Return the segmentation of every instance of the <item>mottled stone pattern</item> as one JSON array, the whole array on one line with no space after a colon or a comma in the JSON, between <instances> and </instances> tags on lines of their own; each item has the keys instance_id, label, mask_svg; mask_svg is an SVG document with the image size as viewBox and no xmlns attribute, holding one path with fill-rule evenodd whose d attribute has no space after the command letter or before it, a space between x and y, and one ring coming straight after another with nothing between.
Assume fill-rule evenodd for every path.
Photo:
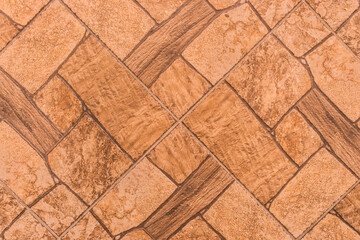
<instances>
[{"instance_id":1,"label":"mottled stone pattern","mask_svg":"<svg viewBox=\"0 0 360 240\"><path fill-rule=\"evenodd\" d=\"M138 1L149 13L155 20L159 23L165 20L171 16L175 11L177 9L183 4L187 1L185 0L138 0Z\"/></svg>"},{"instance_id":2,"label":"mottled stone pattern","mask_svg":"<svg viewBox=\"0 0 360 240\"><path fill-rule=\"evenodd\" d=\"M239 1L237 0L209 0L210 4L215 7L215 8L219 10L222 9L226 8L231 6L237 2Z\"/></svg>"},{"instance_id":3,"label":"mottled stone pattern","mask_svg":"<svg viewBox=\"0 0 360 240\"><path fill-rule=\"evenodd\" d=\"M178 126L177 128L172 131L170 135L169 135L158 145L154 149L149 155L149 158L159 167L166 172L178 183L182 183L200 164L205 159L207 155L207 151L197 143L196 139L187 132L182 126Z\"/></svg>"},{"instance_id":4,"label":"mottled stone pattern","mask_svg":"<svg viewBox=\"0 0 360 240\"><path fill-rule=\"evenodd\" d=\"M0 185L0 232L2 232L20 212L21 212L23 208L18 202L4 187Z\"/></svg>"},{"instance_id":5,"label":"mottled stone pattern","mask_svg":"<svg viewBox=\"0 0 360 240\"><path fill-rule=\"evenodd\" d=\"M85 201L90 204L112 184L130 166L132 162L93 120L89 116L85 115L78 124L71 132L49 155L49 163L55 173L79 195Z\"/></svg>"},{"instance_id":6,"label":"mottled stone pattern","mask_svg":"<svg viewBox=\"0 0 360 240\"><path fill-rule=\"evenodd\" d=\"M0 50L4 48L11 39L19 32L12 22L4 15L0 13Z\"/></svg>"},{"instance_id":7,"label":"mottled stone pattern","mask_svg":"<svg viewBox=\"0 0 360 240\"><path fill-rule=\"evenodd\" d=\"M342 39L351 49L359 58L360 56L360 12L358 12L339 30L338 34Z\"/></svg>"},{"instance_id":8,"label":"mottled stone pattern","mask_svg":"<svg viewBox=\"0 0 360 240\"><path fill-rule=\"evenodd\" d=\"M292 105L310 89L311 85L310 76L304 67L273 37L269 37L266 41L261 44L258 48L244 59L228 77L227 80L265 122L268 126L273 127Z\"/></svg>"},{"instance_id":9,"label":"mottled stone pattern","mask_svg":"<svg viewBox=\"0 0 360 240\"><path fill-rule=\"evenodd\" d=\"M152 239L145 231L140 229L135 229L137 230L134 230L128 233L122 238L120 239L123 240L150 240Z\"/></svg>"},{"instance_id":10,"label":"mottled stone pattern","mask_svg":"<svg viewBox=\"0 0 360 240\"><path fill-rule=\"evenodd\" d=\"M66 132L74 123L80 116L82 112L82 106L80 101L70 89L61 81L59 77L55 76L51 81L35 95L34 100L37 105L54 124L57 128L63 132Z\"/></svg>"},{"instance_id":11,"label":"mottled stone pattern","mask_svg":"<svg viewBox=\"0 0 360 240\"><path fill-rule=\"evenodd\" d=\"M22 32L20 37L0 56L0 66L4 68L9 74L22 84L28 90L33 93L42 85L66 58L82 38L85 32L85 30L77 20L57 1L56 1L39 15L31 25Z\"/></svg>"},{"instance_id":12,"label":"mottled stone pattern","mask_svg":"<svg viewBox=\"0 0 360 240\"><path fill-rule=\"evenodd\" d=\"M195 39L184 51L183 56L201 73L212 83L215 83L226 73L265 35L267 31L265 27L253 12L248 4L245 4L230 10L223 14L215 20L202 32L200 36ZM248 36L245 38L242 36Z\"/></svg>"}]
</instances>

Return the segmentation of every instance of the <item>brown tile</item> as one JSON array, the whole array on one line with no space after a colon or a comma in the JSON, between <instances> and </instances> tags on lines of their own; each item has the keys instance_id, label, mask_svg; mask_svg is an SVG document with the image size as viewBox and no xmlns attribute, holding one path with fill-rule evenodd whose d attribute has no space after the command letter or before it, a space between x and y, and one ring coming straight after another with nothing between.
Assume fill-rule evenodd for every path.
<instances>
[{"instance_id":1,"label":"brown tile","mask_svg":"<svg viewBox=\"0 0 360 240\"><path fill-rule=\"evenodd\" d=\"M22 210L23 208L18 202L5 188L0 185L0 232L2 232L11 222Z\"/></svg>"},{"instance_id":2,"label":"brown tile","mask_svg":"<svg viewBox=\"0 0 360 240\"><path fill-rule=\"evenodd\" d=\"M143 230L138 229L133 231L132 231L128 233L122 238L120 239L123 240L151 240L152 238Z\"/></svg>"},{"instance_id":3,"label":"brown tile","mask_svg":"<svg viewBox=\"0 0 360 240\"><path fill-rule=\"evenodd\" d=\"M360 64L352 55L335 37L331 37L318 48L308 56L306 57L316 82L320 88L340 109L349 119L355 121L360 117L360 105L358 104L360 101Z\"/></svg>"},{"instance_id":4,"label":"brown tile","mask_svg":"<svg viewBox=\"0 0 360 240\"><path fill-rule=\"evenodd\" d=\"M184 51L183 56L201 73L212 83L215 83L226 73L266 34L267 30L265 27L253 12L248 4L245 4L228 11L213 21Z\"/></svg>"},{"instance_id":5,"label":"brown tile","mask_svg":"<svg viewBox=\"0 0 360 240\"><path fill-rule=\"evenodd\" d=\"M351 15L351 13L355 11L359 5L358 1L356 0L308 0L309 3L320 16L331 26L334 30Z\"/></svg>"},{"instance_id":6,"label":"brown tile","mask_svg":"<svg viewBox=\"0 0 360 240\"><path fill-rule=\"evenodd\" d=\"M349 22L348 22L339 30L338 34L342 39L359 58L360 56L360 12L358 12L351 18Z\"/></svg>"},{"instance_id":7,"label":"brown tile","mask_svg":"<svg viewBox=\"0 0 360 240\"><path fill-rule=\"evenodd\" d=\"M334 209L352 226L358 231L360 232L360 185L358 185L355 189L350 192L340 203L336 205Z\"/></svg>"},{"instance_id":8,"label":"brown tile","mask_svg":"<svg viewBox=\"0 0 360 240\"><path fill-rule=\"evenodd\" d=\"M50 76L65 59L83 37L85 30L77 20L56 0L43 12L42 12L30 26L23 30L20 37L14 41L12 45L0 56L0 65L13 77L28 90L32 93L36 91Z\"/></svg>"},{"instance_id":9,"label":"brown tile","mask_svg":"<svg viewBox=\"0 0 360 240\"><path fill-rule=\"evenodd\" d=\"M11 19L19 24L24 25L26 25L40 10L47 2L48 4L48 0L4 0L0 1L0 9L8 15Z\"/></svg>"},{"instance_id":10,"label":"brown tile","mask_svg":"<svg viewBox=\"0 0 360 240\"><path fill-rule=\"evenodd\" d=\"M111 233L115 235L137 226L145 220L162 203L169 197L176 187L171 181L146 159L145 159L140 163L123 179L95 206L94 210L111 232Z\"/></svg>"},{"instance_id":11,"label":"brown tile","mask_svg":"<svg viewBox=\"0 0 360 240\"><path fill-rule=\"evenodd\" d=\"M154 21L137 5L131 0L107 0L105 5L103 0L64 0L64 1L78 17L88 25L112 50L116 55L122 59L125 58L136 45L154 25Z\"/></svg>"},{"instance_id":12,"label":"brown tile","mask_svg":"<svg viewBox=\"0 0 360 240\"><path fill-rule=\"evenodd\" d=\"M344 166L325 149L321 149L318 153L313 156L310 160L290 182L275 199L271 205L270 210L287 228L296 238L316 220L323 213L343 194L356 182L356 177L349 172Z\"/></svg>"},{"instance_id":13,"label":"brown tile","mask_svg":"<svg viewBox=\"0 0 360 240\"><path fill-rule=\"evenodd\" d=\"M112 184L132 164L131 160L118 148L106 134L89 116L85 115L74 129L70 133L48 156L49 163L52 169L58 177L62 180L86 202L90 204Z\"/></svg>"},{"instance_id":14,"label":"brown tile","mask_svg":"<svg viewBox=\"0 0 360 240\"><path fill-rule=\"evenodd\" d=\"M63 65L60 73L70 84L81 97L99 120L129 154L136 159L140 157L171 125L174 121L170 116L136 81L100 44L94 37L90 36L77 50L67 63Z\"/></svg>"},{"instance_id":15,"label":"brown tile","mask_svg":"<svg viewBox=\"0 0 360 240\"><path fill-rule=\"evenodd\" d=\"M184 121L190 128L231 171L262 203L267 202L271 197L275 195L290 177L296 172L297 168L290 162L276 145L270 136L251 112L232 90L226 84L221 84L218 88L205 99Z\"/></svg>"},{"instance_id":16,"label":"brown tile","mask_svg":"<svg viewBox=\"0 0 360 240\"><path fill-rule=\"evenodd\" d=\"M172 1L166 0L138 0L138 1L149 13L155 20L159 23L169 18L180 6L186 2L186 0L170 0Z\"/></svg>"},{"instance_id":17,"label":"brown tile","mask_svg":"<svg viewBox=\"0 0 360 240\"><path fill-rule=\"evenodd\" d=\"M74 195L63 185L59 185L53 190L32 207L34 211L54 232L59 235L76 220L79 215L86 209L86 206Z\"/></svg>"},{"instance_id":18,"label":"brown tile","mask_svg":"<svg viewBox=\"0 0 360 240\"><path fill-rule=\"evenodd\" d=\"M34 100L37 105L48 117L55 125L57 128L65 133L80 116L82 112L82 106L79 100L71 90L56 76L49 82L49 83L34 96Z\"/></svg>"},{"instance_id":19,"label":"brown tile","mask_svg":"<svg viewBox=\"0 0 360 240\"><path fill-rule=\"evenodd\" d=\"M273 127L288 110L301 97L310 89L311 85L310 77L307 71L274 37L270 37L264 42L253 52L242 61L227 78L228 81L236 90L249 104L254 110L264 121L268 126Z\"/></svg>"},{"instance_id":20,"label":"brown tile","mask_svg":"<svg viewBox=\"0 0 360 240\"><path fill-rule=\"evenodd\" d=\"M25 203L30 204L40 195L50 188L54 184L43 159L39 156L36 151L27 144L13 129L4 122L0 122L0 127L0 179L6 183Z\"/></svg>"},{"instance_id":21,"label":"brown tile","mask_svg":"<svg viewBox=\"0 0 360 240\"><path fill-rule=\"evenodd\" d=\"M321 22L316 16L305 4L301 4L301 6L294 11L275 32L275 33L286 46L297 56L301 56L311 49L313 47L328 35L330 32Z\"/></svg>"},{"instance_id":22,"label":"brown tile","mask_svg":"<svg viewBox=\"0 0 360 240\"><path fill-rule=\"evenodd\" d=\"M227 239L267 239L271 240L276 239L291 239L280 226L280 224L276 222L270 216L263 208L262 209L238 183L233 183L223 194L210 208L204 215L204 218Z\"/></svg>"},{"instance_id":23,"label":"brown tile","mask_svg":"<svg viewBox=\"0 0 360 240\"><path fill-rule=\"evenodd\" d=\"M86 239L97 240L110 240L112 239L102 227L99 223L91 214L88 214L76 224L62 239L65 240L82 240Z\"/></svg>"},{"instance_id":24,"label":"brown tile","mask_svg":"<svg viewBox=\"0 0 360 240\"><path fill-rule=\"evenodd\" d=\"M333 240L358 240L360 239L360 235L343 222L337 217L333 215L329 214L324 218L302 239L307 240L316 240L320 239Z\"/></svg>"},{"instance_id":25,"label":"brown tile","mask_svg":"<svg viewBox=\"0 0 360 240\"><path fill-rule=\"evenodd\" d=\"M169 239L174 240L181 240L185 239L200 240L220 240L221 238L203 221L200 217L196 217L188 223L178 232Z\"/></svg>"},{"instance_id":26,"label":"brown tile","mask_svg":"<svg viewBox=\"0 0 360 240\"><path fill-rule=\"evenodd\" d=\"M276 136L276 140L279 142L282 147L289 155L298 165L302 165L311 155L323 145L323 143L320 137L310 126L300 114L297 110L292 110L280 123L277 127L275 132Z\"/></svg>"},{"instance_id":27,"label":"brown tile","mask_svg":"<svg viewBox=\"0 0 360 240\"><path fill-rule=\"evenodd\" d=\"M268 25L272 28L292 9L296 6L295 5L300 1L298 0L285 0L281 1L267 0L251 0L251 2L264 20L266 21Z\"/></svg>"},{"instance_id":28,"label":"brown tile","mask_svg":"<svg viewBox=\"0 0 360 240\"><path fill-rule=\"evenodd\" d=\"M209 0L210 4L215 7L215 8L219 10L219 9L223 9L229 7L239 1L237 0Z\"/></svg>"},{"instance_id":29,"label":"brown tile","mask_svg":"<svg viewBox=\"0 0 360 240\"><path fill-rule=\"evenodd\" d=\"M161 102L165 104L169 109L172 112L178 117L180 117L198 100L202 97L211 86L201 75L196 72L185 62L180 58L174 61L165 72L160 75L158 79L151 87L152 92L159 98Z\"/></svg>"},{"instance_id":30,"label":"brown tile","mask_svg":"<svg viewBox=\"0 0 360 240\"><path fill-rule=\"evenodd\" d=\"M12 240L12 239L16 240L20 239L33 240L53 240L55 239L48 230L44 227L27 211L18 219L17 219L15 223L10 227L8 231L6 231L4 235L6 240Z\"/></svg>"},{"instance_id":31,"label":"brown tile","mask_svg":"<svg viewBox=\"0 0 360 240\"><path fill-rule=\"evenodd\" d=\"M4 48L10 40L12 40L15 35L19 32L17 29L10 21L7 17L0 13L0 50Z\"/></svg>"}]
</instances>

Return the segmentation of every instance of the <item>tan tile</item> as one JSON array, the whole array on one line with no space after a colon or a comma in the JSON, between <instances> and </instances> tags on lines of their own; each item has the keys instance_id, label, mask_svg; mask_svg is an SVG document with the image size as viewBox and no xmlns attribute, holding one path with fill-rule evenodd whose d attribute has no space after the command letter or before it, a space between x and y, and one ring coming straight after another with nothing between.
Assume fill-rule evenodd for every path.
<instances>
[{"instance_id":1,"label":"tan tile","mask_svg":"<svg viewBox=\"0 0 360 240\"><path fill-rule=\"evenodd\" d=\"M185 122L190 128L231 171L262 203L266 202L277 193L290 177L295 173L297 169L285 156L252 113L231 89L226 84L222 84L213 92L185 119Z\"/></svg>"},{"instance_id":2,"label":"tan tile","mask_svg":"<svg viewBox=\"0 0 360 240\"><path fill-rule=\"evenodd\" d=\"M20 218L16 220L14 224L10 227L8 231L6 231L4 235L6 240L16 240L20 239L33 240L53 240L55 239L48 230L44 227L27 211L20 217Z\"/></svg>"},{"instance_id":3,"label":"tan tile","mask_svg":"<svg viewBox=\"0 0 360 240\"><path fill-rule=\"evenodd\" d=\"M302 165L311 155L323 145L323 143L320 137L310 126L300 114L300 113L293 109L280 123L277 127L275 132L276 136L276 140L279 142L282 147L289 155L298 165Z\"/></svg>"},{"instance_id":4,"label":"tan tile","mask_svg":"<svg viewBox=\"0 0 360 240\"><path fill-rule=\"evenodd\" d=\"M320 16L331 26L334 30L351 15L351 13L355 11L359 5L358 1L356 0L308 0L309 3Z\"/></svg>"},{"instance_id":5,"label":"tan tile","mask_svg":"<svg viewBox=\"0 0 360 240\"><path fill-rule=\"evenodd\" d=\"M28 90L32 93L36 91L50 76L66 58L82 38L85 32L85 30L77 20L56 0L43 12L35 20L28 28L24 29L20 36L0 57L0 65L13 77Z\"/></svg>"},{"instance_id":6,"label":"tan tile","mask_svg":"<svg viewBox=\"0 0 360 240\"><path fill-rule=\"evenodd\" d=\"M0 122L0 127L0 179L4 181L25 203L30 204L40 195L50 188L54 184L43 159L37 154L33 148L29 146L27 142L20 137L13 129L4 122Z\"/></svg>"},{"instance_id":7,"label":"tan tile","mask_svg":"<svg viewBox=\"0 0 360 240\"><path fill-rule=\"evenodd\" d=\"M351 49L359 58L360 56L360 12L358 12L351 18L349 22L348 22L339 30L338 34L342 39Z\"/></svg>"},{"instance_id":8,"label":"tan tile","mask_svg":"<svg viewBox=\"0 0 360 240\"><path fill-rule=\"evenodd\" d=\"M251 0L250 2L252 3L261 16L267 23L272 29L289 11L295 7L295 5L300 1L298 0L284 0L280 1L268 0Z\"/></svg>"},{"instance_id":9,"label":"tan tile","mask_svg":"<svg viewBox=\"0 0 360 240\"><path fill-rule=\"evenodd\" d=\"M168 19L180 6L186 2L186 0L138 0L138 1L149 13L158 23L162 22L164 20Z\"/></svg>"},{"instance_id":10,"label":"tan tile","mask_svg":"<svg viewBox=\"0 0 360 240\"><path fill-rule=\"evenodd\" d=\"M45 4L49 2L48 0L4 0L0 1L0 9L4 12L14 21L18 23L18 24L25 25L35 16Z\"/></svg>"},{"instance_id":11,"label":"tan tile","mask_svg":"<svg viewBox=\"0 0 360 240\"><path fill-rule=\"evenodd\" d=\"M239 184L233 183L210 208L204 215L205 219L228 240L243 239L267 239L271 240L276 239L291 239L280 226L281 225L274 221L266 211L261 208Z\"/></svg>"},{"instance_id":12,"label":"tan tile","mask_svg":"<svg viewBox=\"0 0 360 240\"><path fill-rule=\"evenodd\" d=\"M82 112L82 106L79 100L71 90L56 76L49 82L49 83L34 96L34 100L37 105L48 117L55 125L57 128L63 132L67 131L72 125L80 116Z\"/></svg>"},{"instance_id":13,"label":"tan tile","mask_svg":"<svg viewBox=\"0 0 360 240\"><path fill-rule=\"evenodd\" d=\"M358 231L360 232L360 185L358 185L355 189L350 192L340 203L335 206L335 210L352 226Z\"/></svg>"},{"instance_id":14,"label":"tan tile","mask_svg":"<svg viewBox=\"0 0 360 240\"><path fill-rule=\"evenodd\" d=\"M182 183L200 164L207 156L207 151L195 141L197 140L187 132L182 126L178 126L158 145L154 149L149 155L150 159L159 167L166 172L178 183Z\"/></svg>"},{"instance_id":15,"label":"tan tile","mask_svg":"<svg viewBox=\"0 0 360 240\"><path fill-rule=\"evenodd\" d=\"M268 126L273 127L288 110L291 106L295 104L299 98L303 96L311 86L310 76L306 70L274 37L270 37L264 42L253 52L242 61L227 78L228 81L236 90L249 104L254 110L264 121Z\"/></svg>"},{"instance_id":16,"label":"tan tile","mask_svg":"<svg viewBox=\"0 0 360 240\"><path fill-rule=\"evenodd\" d=\"M343 222L337 217L333 215L329 214L324 218L302 239L307 240L316 240L320 239L333 240L358 240L360 239L360 235Z\"/></svg>"},{"instance_id":17,"label":"tan tile","mask_svg":"<svg viewBox=\"0 0 360 240\"><path fill-rule=\"evenodd\" d=\"M13 196L4 188L0 185L0 232L2 232L11 222L22 210L23 208Z\"/></svg>"},{"instance_id":18,"label":"tan tile","mask_svg":"<svg viewBox=\"0 0 360 240\"><path fill-rule=\"evenodd\" d=\"M154 21L137 5L131 0L107 0L105 5L103 0L64 0L64 1L78 17L88 25L112 50L116 55L122 59L125 58L136 45L154 25Z\"/></svg>"},{"instance_id":19,"label":"tan tile","mask_svg":"<svg viewBox=\"0 0 360 240\"><path fill-rule=\"evenodd\" d=\"M335 37L331 37L318 48L308 56L306 57L316 82L320 88L340 109L349 119L354 121L360 117L360 105L358 104L360 101L360 64Z\"/></svg>"},{"instance_id":20,"label":"tan tile","mask_svg":"<svg viewBox=\"0 0 360 240\"><path fill-rule=\"evenodd\" d=\"M112 239L102 227L99 223L91 214L88 214L74 226L62 239L65 240L83 240L87 239L96 240L110 240Z\"/></svg>"},{"instance_id":21,"label":"tan tile","mask_svg":"<svg viewBox=\"0 0 360 240\"><path fill-rule=\"evenodd\" d=\"M138 225L146 219L151 213L155 211L157 207L167 199L176 188L174 184L167 178L154 166L146 159L145 159L135 167L125 178L120 181L117 186L108 193L94 208L95 213L102 219L104 223L114 235L120 233Z\"/></svg>"},{"instance_id":22,"label":"tan tile","mask_svg":"<svg viewBox=\"0 0 360 240\"><path fill-rule=\"evenodd\" d=\"M0 13L0 50L4 48L10 40L12 40L15 35L19 32L17 29L10 21L7 17Z\"/></svg>"},{"instance_id":23,"label":"tan tile","mask_svg":"<svg viewBox=\"0 0 360 240\"><path fill-rule=\"evenodd\" d=\"M143 230L138 229L133 231L132 231L128 233L122 238L120 239L123 240L151 240L152 238Z\"/></svg>"},{"instance_id":24,"label":"tan tile","mask_svg":"<svg viewBox=\"0 0 360 240\"><path fill-rule=\"evenodd\" d=\"M175 60L165 72L161 74L157 81L150 87L152 91L160 100L163 103L168 107L170 111L174 113L177 117L181 117L193 104L202 97L211 86L201 75L196 72L185 62L179 58L180 59Z\"/></svg>"},{"instance_id":25,"label":"tan tile","mask_svg":"<svg viewBox=\"0 0 360 240\"><path fill-rule=\"evenodd\" d=\"M231 10L230 10L220 16L211 23L184 51L183 56L201 73L212 83L215 83L226 73L267 33L267 29L265 27L253 12L248 4L244 4Z\"/></svg>"},{"instance_id":26,"label":"tan tile","mask_svg":"<svg viewBox=\"0 0 360 240\"><path fill-rule=\"evenodd\" d=\"M172 237L169 239L174 240L181 240L185 239L198 240L220 240L221 238L203 221L200 217L196 217L188 223L178 232Z\"/></svg>"},{"instance_id":27,"label":"tan tile","mask_svg":"<svg viewBox=\"0 0 360 240\"><path fill-rule=\"evenodd\" d=\"M61 179L86 202L90 204L112 184L131 165L131 161L112 141L106 134L89 116L85 115L78 124L62 142L49 154L48 158L50 166L57 176Z\"/></svg>"},{"instance_id":28,"label":"tan tile","mask_svg":"<svg viewBox=\"0 0 360 240\"><path fill-rule=\"evenodd\" d=\"M343 194L356 182L356 177L349 172L344 166L325 149L321 149L318 153L313 156L310 160L289 183L275 199L271 205L270 210L287 228L295 237L299 236L305 230Z\"/></svg>"},{"instance_id":29,"label":"tan tile","mask_svg":"<svg viewBox=\"0 0 360 240\"><path fill-rule=\"evenodd\" d=\"M305 4L301 4L301 6L294 11L275 32L275 33L286 46L297 56L301 56L311 49L313 47L328 35L330 32L321 22L316 16Z\"/></svg>"},{"instance_id":30,"label":"tan tile","mask_svg":"<svg viewBox=\"0 0 360 240\"><path fill-rule=\"evenodd\" d=\"M174 121L170 116L112 56L100 44L94 37L90 36L77 50L67 63L63 65L60 73L70 84L80 96L104 126L115 138L124 149L133 157L137 159L172 125Z\"/></svg>"},{"instance_id":31,"label":"tan tile","mask_svg":"<svg viewBox=\"0 0 360 240\"><path fill-rule=\"evenodd\" d=\"M74 195L63 185L59 185L53 190L32 207L34 211L54 232L59 235L77 219L77 218L87 207Z\"/></svg>"},{"instance_id":32,"label":"tan tile","mask_svg":"<svg viewBox=\"0 0 360 240\"><path fill-rule=\"evenodd\" d=\"M215 7L215 8L219 10L219 9L223 9L229 7L239 1L237 0L209 0L210 4Z\"/></svg>"}]
</instances>

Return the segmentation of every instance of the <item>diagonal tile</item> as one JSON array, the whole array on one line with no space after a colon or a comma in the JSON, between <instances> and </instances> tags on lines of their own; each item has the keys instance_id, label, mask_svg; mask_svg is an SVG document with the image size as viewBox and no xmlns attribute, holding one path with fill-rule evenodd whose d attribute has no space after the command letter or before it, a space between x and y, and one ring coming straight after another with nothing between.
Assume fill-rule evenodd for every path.
<instances>
[{"instance_id":1,"label":"diagonal tile","mask_svg":"<svg viewBox=\"0 0 360 240\"><path fill-rule=\"evenodd\" d=\"M196 217L188 223L178 232L173 236L168 239L173 240L181 240L185 239L204 240L220 240L221 238L203 221L200 217Z\"/></svg>"},{"instance_id":2,"label":"diagonal tile","mask_svg":"<svg viewBox=\"0 0 360 240\"><path fill-rule=\"evenodd\" d=\"M122 238L120 239L123 240L151 240L152 238L143 230L138 229L133 231L132 231L128 233Z\"/></svg>"},{"instance_id":3,"label":"diagonal tile","mask_svg":"<svg viewBox=\"0 0 360 240\"><path fill-rule=\"evenodd\" d=\"M360 11L353 16L339 31L338 34L342 39L359 58L360 56Z\"/></svg>"},{"instance_id":4,"label":"diagonal tile","mask_svg":"<svg viewBox=\"0 0 360 240\"><path fill-rule=\"evenodd\" d=\"M172 1L164 0L137 0L150 14L155 20L159 23L169 18L180 6L186 2L186 0L170 0Z\"/></svg>"},{"instance_id":5,"label":"diagonal tile","mask_svg":"<svg viewBox=\"0 0 360 240\"><path fill-rule=\"evenodd\" d=\"M0 185L0 233L8 226L23 209L23 208L18 202L4 187Z\"/></svg>"},{"instance_id":6,"label":"diagonal tile","mask_svg":"<svg viewBox=\"0 0 360 240\"><path fill-rule=\"evenodd\" d=\"M7 43L11 41L15 35L19 32L18 30L11 22L6 16L0 13L0 50L2 50L7 44Z\"/></svg>"},{"instance_id":7,"label":"diagonal tile","mask_svg":"<svg viewBox=\"0 0 360 240\"><path fill-rule=\"evenodd\" d=\"M229 7L233 5L239 1L237 0L209 0L210 4L215 7L215 8L219 10L222 9Z\"/></svg>"}]
</instances>

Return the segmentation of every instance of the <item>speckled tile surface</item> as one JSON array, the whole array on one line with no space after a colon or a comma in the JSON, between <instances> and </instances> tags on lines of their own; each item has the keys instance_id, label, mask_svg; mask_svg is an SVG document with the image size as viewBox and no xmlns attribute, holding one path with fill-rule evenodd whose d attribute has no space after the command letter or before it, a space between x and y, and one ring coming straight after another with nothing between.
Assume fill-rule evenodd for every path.
<instances>
[{"instance_id":1,"label":"speckled tile surface","mask_svg":"<svg viewBox=\"0 0 360 240\"><path fill-rule=\"evenodd\" d=\"M360 0L38 0L0 0L0 240L215 240L360 240Z\"/></svg>"}]
</instances>

